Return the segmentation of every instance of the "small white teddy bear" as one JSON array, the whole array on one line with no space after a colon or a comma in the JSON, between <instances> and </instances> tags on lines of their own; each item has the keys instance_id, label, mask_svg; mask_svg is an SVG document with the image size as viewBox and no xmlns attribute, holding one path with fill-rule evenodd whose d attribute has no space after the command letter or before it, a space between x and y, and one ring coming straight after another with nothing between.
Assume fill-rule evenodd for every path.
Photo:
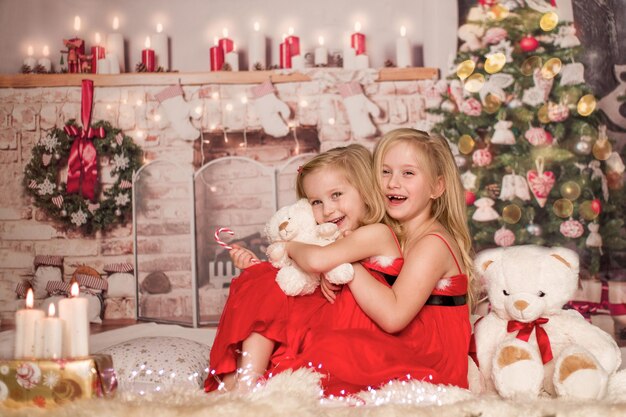
<instances>
[{"instance_id":1,"label":"small white teddy bear","mask_svg":"<svg viewBox=\"0 0 626 417\"><path fill-rule=\"evenodd\" d=\"M579 261L578 256L574 251L560 247L550 248L531 245L484 250L475 259L476 270L488 290L491 312L476 323L474 336L478 367L483 379L484 389L491 392L496 391L504 398L533 398L541 394L580 399L599 399L604 397L609 382L621 364L621 357L619 348L611 336L588 322L575 310L565 310L561 307L573 296L578 284Z\"/></svg>"},{"instance_id":2,"label":"small white teddy bear","mask_svg":"<svg viewBox=\"0 0 626 417\"><path fill-rule=\"evenodd\" d=\"M267 223L265 229L266 236L271 244L267 250L268 257L273 266L280 268L276 280L281 289L289 296L310 294L316 289L320 282L319 276L315 274L309 274L301 269L287 256L283 242L293 241L324 246L334 242L338 237L340 232L335 224L329 223L317 224L314 217L312 207L306 199L301 199L295 203L281 208L273 215ZM354 275L354 270L351 264L347 263L340 265L325 274L330 282L337 284L344 284L351 281Z\"/></svg>"}]
</instances>

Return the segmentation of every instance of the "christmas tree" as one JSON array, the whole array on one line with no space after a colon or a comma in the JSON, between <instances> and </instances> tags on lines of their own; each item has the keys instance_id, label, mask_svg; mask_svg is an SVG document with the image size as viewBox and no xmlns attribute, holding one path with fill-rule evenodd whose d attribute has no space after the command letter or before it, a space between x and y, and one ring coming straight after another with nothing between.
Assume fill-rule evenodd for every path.
<instances>
[{"instance_id":1,"label":"christmas tree","mask_svg":"<svg viewBox=\"0 0 626 417\"><path fill-rule=\"evenodd\" d=\"M452 144L465 188L469 222L476 250L495 246L534 244L576 248L581 255L581 266L594 275L600 270L602 255L625 248L623 214L624 203L623 182L624 165L621 156L612 150L612 144L602 123L602 115L596 109L596 99L584 82L584 66L575 59L581 47L572 23L559 21L558 12L549 2L513 0L504 1L482 0L470 12L467 23L459 28L458 35L462 41L449 82L441 81L432 87L427 105L431 122L430 130L444 135Z\"/></svg>"}]
</instances>

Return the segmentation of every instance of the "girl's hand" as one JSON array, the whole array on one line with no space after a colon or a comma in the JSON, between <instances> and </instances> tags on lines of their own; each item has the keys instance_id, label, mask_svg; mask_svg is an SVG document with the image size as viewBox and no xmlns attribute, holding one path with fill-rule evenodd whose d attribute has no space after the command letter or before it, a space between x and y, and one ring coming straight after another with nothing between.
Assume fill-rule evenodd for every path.
<instances>
[{"instance_id":1,"label":"girl's hand","mask_svg":"<svg viewBox=\"0 0 626 417\"><path fill-rule=\"evenodd\" d=\"M260 261L253 252L245 248L241 247L237 245L232 245L232 249L228 252L235 267L241 270L245 269L259 262Z\"/></svg>"},{"instance_id":2,"label":"girl's hand","mask_svg":"<svg viewBox=\"0 0 626 417\"><path fill-rule=\"evenodd\" d=\"M342 288L342 286L331 283L325 276L323 273L321 276L320 288L322 293L329 303L334 304L337 294Z\"/></svg>"}]
</instances>

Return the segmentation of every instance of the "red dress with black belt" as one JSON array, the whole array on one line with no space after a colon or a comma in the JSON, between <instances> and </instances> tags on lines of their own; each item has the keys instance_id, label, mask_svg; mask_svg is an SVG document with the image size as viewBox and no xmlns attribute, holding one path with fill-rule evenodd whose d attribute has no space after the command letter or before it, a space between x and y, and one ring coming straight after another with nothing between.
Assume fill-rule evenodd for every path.
<instances>
[{"instance_id":1,"label":"red dress with black belt","mask_svg":"<svg viewBox=\"0 0 626 417\"><path fill-rule=\"evenodd\" d=\"M312 367L323 374L322 385L326 395L348 395L371 387L375 388L395 379L405 380L416 379L439 384L450 384L467 388L467 358L470 333L469 310L464 298L467 292L467 277L462 273L454 254L450 251L459 270L458 275L440 279L426 304L415 317L402 331L392 334L385 332L362 311L347 286L343 287L334 304L328 303L318 290L309 296L291 297L285 296L272 279L276 270L269 266L262 264L249 268L238 278L234 280L211 353L210 367L217 375L232 372L236 369L237 347L253 330L277 342L266 376L288 369ZM376 257L362 261L363 265L374 278L388 286L392 285L402 266L402 258L390 259ZM217 387L216 379L209 377L205 383L205 390L209 391ZM443 236L435 235L441 239L449 247ZM244 296L248 299L237 299Z\"/></svg>"}]
</instances>

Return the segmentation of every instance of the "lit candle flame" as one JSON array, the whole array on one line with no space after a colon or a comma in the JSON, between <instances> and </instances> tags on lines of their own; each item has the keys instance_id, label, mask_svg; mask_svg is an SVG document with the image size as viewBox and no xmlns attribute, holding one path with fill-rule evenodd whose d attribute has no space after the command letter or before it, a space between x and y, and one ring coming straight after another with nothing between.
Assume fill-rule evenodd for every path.
<instances>
[{"instance_id":1,"label":"lit candle flame","mask_svg":"<svg viewBox=\"0 0 626 417\"><path fill-rule=\"evenodd\" d=\"M34 53L34 49L32 45L29 45L27 49L27 53L29 57L32 57Z\"/></svg>"},{"instance_id":2,"label":"lit candle flame","mask_svg":"<svg viewBox=\"0 0 626 417\"><path fill-rule=\"evenodd\" d=\"M101 37L98 31L97 33L96 31L95 36L95 41L96 45L99 45L101 41Z\"/></svg>"},{"instance_id":3,"label":"lit candle flame","mask_svg":"<svg viewBox=\"0 0 626 417\"><path fill-rule=\"evenodd\" d=\"M78 297L79 293L79 286L77 282L75 280L71 285L70 294L72 298Z\"/></svg>"},{"instance_id":4,"label":"lit candle flame","mask_svg":"<svg viewBox=\"0 0 626 417\"><path fill-rule=\"evenodd\" d=\"M288 33L290 36L294 34L294 29L293 27L289 27L288 29Z\"/></svg>"},{"instance_id":5,"label":"lit candle flame","mask_svg":"<svg viewBox=\"0 0 626 417\"><path fill-rule=\"evenodd\" d=\"M404 37L406 36L406 28L405 26L401 26L400 31L401 36Z\"/></svg>"},{"instance_id":6,"label":"lit candle flame","mask_svg":"<svg viewBox=\"0 0 626 417\"><path fill-rule=\"evenodd\" d=\"M34 302L34 296L32 288L29 288L27 292L26 299L26 308L31 309L33 308Z\"/></svg>"},{"instance_id":7,"label":"lit candle flame","mask_svg":"<svg viewBox=\"0 0 626 417\"><path fill-rule=\"evenodd\" d=\"M76 32L80 31L81 25L81 20L79 16L75 16L74 21L74 29Z\"/></svg>"},{"instance_id":8,"label":"lit candle flame","mask_svg":"<svg viewBox=\"0 0 626 417\"><path fill-rule=\"evenodd\" d=\"M255 31L259 31L260 30L260 26L259 22L255 22L254 25L254 29Z\"/></svg>"},{"instance_id":9,"label":"lit candle flame","mask_svg":"<svg viewBox=\"0 0 626 417\"><path fill-rule=\"evenodd\" d=\"M163 25L160 23L158 23L156 27L156 29L157 33L161 33L163 30Z\"/></svg>"},{"instance_id":10,"label":"lit candle flame","mask_svg":"<svg viewBox=\"0 0 626 417\"><path fill-rule=\"evenodd\" d=\"M150 36L146 37L145 46L146 49L149 49L151 45L150 37L148 37Z\"/></svg>"},{"instance_id":11,"label":"lit candle flame","mask_svg":"<svg viewBox=\"0 0 626 417\"><path fill-rule=\"evenodd\" d=\"M323 36L319 36L318 40L321 47L322 46L324 45L324 38Z\"/></svg>"},{"instance_id":12,"label":"lit candle flame","mask_svg":"<svg viewBox=\"0 0 626 417\"><path fill-rule=\"evenodd\" d=\"M226 28L224 28L222 32L223 33L223 37L226 38L228 37L228 29Z\"/></svg>"},{"instance_id":13,"label":"lit candle flame","mask_svg":"<svg viewBox=\"0 0 626 417\"><path fill-rule=\"evenodd\" d=\"M55 306L52 302L49 306L48 311L48 317L54 317L56 315L56 311Z\"/></svg>"},{"instance_id":14,"label":"lit candle flame","mask_svg":"<svg viewBox=\"0 0 626 417\"><path fill-rule=\"evenodd\" d=\"M112 27L114 31L119 29L119 19L116 15L113 19Z\"/></svg>"},{"instance_id":15,"label":"lit candle flame","mask_svg":"<svg viewBox=\"0 0 626 417\"><path fill-rule=\"evenodd\" d=\"M357 21L354 26L355 31L358 32L361 30L361 23Z\"/></svg>"},{"instance_id":16,"label":"lit candle flame","mask_svg":"<svg viewBox=\"0 0 626 417\"><path fill-rule=\"evenodd\" d=\"M46 45L43 47L42 54L45 56L43 57L48 57L50 52L49 51L49 47L50 46Z\"/></svg>"}]
</instances>

